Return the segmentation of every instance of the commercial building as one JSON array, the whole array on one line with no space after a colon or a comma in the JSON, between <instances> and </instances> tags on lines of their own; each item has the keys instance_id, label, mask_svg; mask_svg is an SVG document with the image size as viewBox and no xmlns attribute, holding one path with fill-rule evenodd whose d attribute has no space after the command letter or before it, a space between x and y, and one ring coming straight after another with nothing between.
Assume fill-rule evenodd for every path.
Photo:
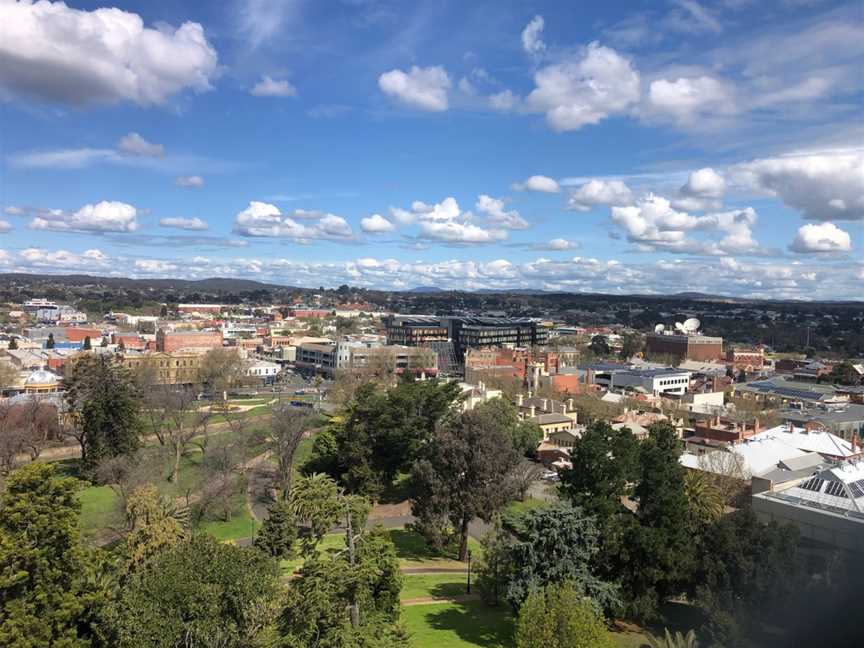
<instances>
[{"instance_id":1,"label":"commercial building","mask_svg":"<svg viewBox=\"0 0 864 648\"><path fill-rule=\"evenodd\" d=\"M40 307L35 311L37 320L43 323L83 323L87 322L87 315L69 306L51 304L51 305Z\"/></svg>"},{"instance_id":2,"label":"commercial building","mask_svg":"<svg viewBox=\"0 0 864 648\"><path fill-rule=\"evenodd\" d=\"M160 352L170 353L184 349L202 349L221 348L223 345L223 337L221 331L175 331L167 332L161 329L156 333L156 349Z\"/></svg>"},{"instance_id":3,"label":"commercial building","mask_svg":"<svg viewBox=\"0 0 864 648\"><path fill-rule=\"evenodd\" d=\"M723 337L715 337L696 334L675 334L653 333L646 336L646 354L650 357L669 357L681 360L711 361L723 359Z\"/></svg>"},{"instance_id":4,"label":"commercial building","mask_svg":"<svg viewBox=\"0 0 864 648\"><path fill-rule=\"evenodd\" d=\"M417 374L433 375L437 373L437 354L427 348L398 345L384 345L380 343L350 340L327 344L302 344L297 347L295 364L298 368L309 369L331 376L340 371L371 374L413 372Z\"/></svg>"},{"instance_id":5,"label":"commercial building","mask_svg":"<svg viewBox=\"0 0 864 648\"><path fill-rule=\"evenodd\" d=\"M799 403L812 404L849 402L849 396L842 387L828 384L821 384L792 380L781 375L743 384L737 384L733 385L735 393L744 397L762 400L770 400L782 403Z\"/></svg>"},{"instance_id":6,"label":"commercial building","mask_svg":"<svg viewBox=\"0 0 864 648\"><path fill-rule=\"evenodd\" d=\"M726 362L735 370L743 370L746 372L757 371L763 368L765 361L764 352L762 348L751 349L737 348L728 348L726 355Z\"/></svg>"},{"instance_id":7,"label":"commercial building","mask_svg":"<svg viewBox=\"0 0 864 648\"><path fill-rule=\"evenodd\" d=\"M497 346L532 347L546 344L550 331L537 320L525 318L451 317L413 316L391 316L384 319L388 342L392 344L404 344L410 346L422 346L432 342L452 342L457 356L463 358L466 351L470 348Z\"/></svg>"},{"instance_id":8,"label":"commercial building","mask_svg":"<svg viewBox=\"0 0 864 648\"><path fill-rule=\"evenodd\" d=\"M802 406L791 409L784 409L779 413L785 422L801 427L811 422L817 423L830 432L846 440L850 440L857 435L859 439L864 437L864 405L843 402L845 403L827 403L816 406Z\"/></svg>"},{"instance_id":9,"label":"commercial building","mask_svg":"<svg viewBox=\"0 0 864 648\"><path fill-rule=\"evenodd\" d=\"M281 370L281 366L276 363L260 360L256 360L245 367L245 375L249 378L256 379L266 383L272 383Z\"/></svg>"},{"instance_id":10,"label":"commercial building","mask_svg":"<svg viewBox=\"0 0 864 648\"><path fill-rule=\"evenodd\" d=\"M661 369L644 369L620 371L614 372L611 377L610 388L621 388L630 389L653 395L669 394L682 395L688 391L691 376L690 372L669 368Z\"/></svg>"},{"instance_id":11,"label":"commercial building","mask_svg":"<svg viewBox=\"0 0 864 648\"><path fill-rule=\"evenodd\" d=\"M178 304L177 311L181 314L218 314L222 312L223 306L219 304Z\"/></svg>"},{"instance_id":12,"label":"commercial building","mask_svg":"<svg viewBox=\"0 0 864 648\"><path fill-rule=\"evenodd\" d=\"M142 371L148 367L153 373L153 379L159 384L194 384L199 382L200 374L200 365L205 353L198 351L184 351L144 353L131 351L119 356L121 363L127 368L133 371Z\"/></svg>"}]
</instances>

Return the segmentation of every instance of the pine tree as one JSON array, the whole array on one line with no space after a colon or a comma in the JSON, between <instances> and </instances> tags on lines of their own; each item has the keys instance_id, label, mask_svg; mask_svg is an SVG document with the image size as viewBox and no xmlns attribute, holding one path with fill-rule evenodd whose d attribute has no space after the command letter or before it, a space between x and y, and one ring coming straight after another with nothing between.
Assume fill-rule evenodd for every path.
<instances>
[{"instance_id":1,"label":"pine tree","mask_svg":"<svg viewBox=\"0 0 864 648\"><path fill-rule=\"evenodd\" d=\"M55 348L55 339L53 333L49 333L46 343L46 349L51 349Z\"/></svg>"},{"instance_id":2,"label":"pine tree","mask_svg":"<svg viewBox=\"0 0 864 648\"><path fill-rule=\"evenodd\" d=\"M290 558L294 552L294 546L297 536L297 525L294 517L287 502L281 500L274 503L269 509L269 514L255 538L254 546L260 550L276 558L283 559Z\"/></svg>"},{"instance_id":3,"label":"pine tree","mask_svg":"<svg viewBox=\"0 0 864 648\"><path fill-rule=\"evenodd\" d=\"M90 336L86 336L83 342L82 349L83 350L90 350L92 349L92 345Z\"/></svg>"}]
</instances>

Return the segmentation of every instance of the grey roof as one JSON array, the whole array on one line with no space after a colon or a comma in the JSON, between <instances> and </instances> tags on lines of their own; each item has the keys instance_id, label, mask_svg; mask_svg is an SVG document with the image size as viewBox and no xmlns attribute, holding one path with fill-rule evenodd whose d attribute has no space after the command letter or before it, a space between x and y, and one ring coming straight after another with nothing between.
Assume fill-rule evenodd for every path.
<instances>
[{"instance_id":1,"label":"grey roof","mask_svg":"<svg viewBox=\"0 0 864 648\"><path fill-rule=\"evenodd\" d=\"M864 405L854 404L849 404L841 407L826 409L782 410L781 415L784 419L796 422L819 421L839 423L864 421Z\"/></svg>"},{"instance_id":2,"label":"grey roof","mask_svg":"<svg viewBox=\"0 0 864 648\"><path fill-rule=\"evenodd\" d=\"M573 419L565 415L557 413L547 413L538 415L532 418L533 421L541 425L559 423L573 423Z\"/></svg>"},{"instance_id":3,"label":"grey roof","mask_svg":"<svg viewBox=\"0 0 864 648\"><path fill-rule=\"evenodd\" d=\"M784 459L779 462L779 465L789 471L808 470L814 470L825 462L818 453L809 453L800 456Z\"/></svg>"}]
</instances>

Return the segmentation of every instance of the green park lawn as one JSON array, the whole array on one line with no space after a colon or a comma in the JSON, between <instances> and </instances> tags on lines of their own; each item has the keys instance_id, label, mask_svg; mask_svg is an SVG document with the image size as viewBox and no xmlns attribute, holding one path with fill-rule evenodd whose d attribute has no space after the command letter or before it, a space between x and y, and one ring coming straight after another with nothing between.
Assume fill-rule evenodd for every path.
<instances>
[{"instance_id":1,"label":"green park lawn","mask_svg":"<svg viewBox=\"0 0 864 648\"><path fill-rule=\"evenodd\" d=\"M462 574L457 573L408 575L404 575L400 599L405 600L429 597L446 599L466 594L467 571Z\"/></svg>"},{"instance_id":2,"label":"green park lawn","mask_svg":"<svg viewBox=\"0 0 864 648\"><path fill-rule=\"evenodd\" d=\"M80 527L85 538L93 538L102 530L108 528L116 528L122 525L124 516L120 508L119 496L110 486L91 486L79 492L79 500L81 504Z\"/></svg>"},{"instance_id":3,"label":"green park lawn","mask_svg":"<svg viewBox=\"0 0 864 648\"><path fill-rule=\"evenodd\" d=\"M218 520L207 520L200 522L197 526L197 531L211 534L218 540L223 542L240 540L254 537L261 523L254 519L246 505L245 494L241 493L232 497L232 515L230 521Z\"/></svg>"},{"instance_id":4,"label":"green park lawn","mask_svg":"<svg viewBox=\"0 0 864 648\"><path fill-rule=\"evenodd\" d=\"M495 648L511 648L513 644L514 622L508 610L502 607L491 607L478 600L470 600L458 603L445 602L440 604L418 605L402 608L401 619L411 635L412 645L418 648L434 647L439 648L468 648L472 647Z\"/></svg>"}]
</instances>

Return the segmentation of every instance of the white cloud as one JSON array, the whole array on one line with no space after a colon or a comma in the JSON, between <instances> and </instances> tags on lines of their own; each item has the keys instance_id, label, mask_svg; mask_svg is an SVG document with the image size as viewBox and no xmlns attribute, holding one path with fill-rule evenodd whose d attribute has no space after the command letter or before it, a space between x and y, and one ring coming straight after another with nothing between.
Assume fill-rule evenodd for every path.
<instances>
[{"instance_id":1,"label":"white cloud","mask_svg":"<svg viewBox=\"0 0 864 648\"><path fill-rule=\"evenodd\" d=\"M494 109L501 112L508 112L514 109L519 105L521 101L520 97L515 95L511 90L507 89L500 92L490 95L488 99L490 106Z\"/></svg>"},{"instance_id":2,"label":"white cloud","mask_svg":"<svg viewBox=\"0 0 864 648\"><path fill-rule=\"evenodd\" d=\"M121 152L136 156L151 157L160 157L164 156L165 150L163 145L152 143L148 141L136 132L130 132L119 140L117 147Z\"/></svg>"},{"instance_id":3,"label":"white cloud","mask_svg":"<svg viewBox=\"0 0 864 648\"><path fill-rule=\"evenodd\" d=\"M159 274L176 275L180 270L177 264L169 261L161 260L148 259L146 260L136 260L133 268L146 274Z\"/></svg>"},{"instance_id":4,"label":"white cloud","mask_svg":"<svg viewBox=\"0 0 864 648\"><path fill-rule=\"evenodd\" d=\"M259 97L292 97L297 95L296 88L287 80L280 80L274 79L267 75L263 75L261 80L251 89L251 95Z\"/></svg>"},{"instance_id":5,"label":"white cloud","mask_svg":"<svg viewBox=\"0 0 864 648\"><path fill-rule=\"evenodd\" d=\"M486 219L488 223L508 229L513 230L521 230L529 228L530 224L515 210L505 211L505 204L503 200L490 197L484 194L479 196L475 206L478 211L486 215Z\"/></svg>"},{"instance_id":6,"label":"white cloud","mask_svg":"<svg viewBox=\"0 0 864 648\"><path fill-rule=\"evenodd\" d=\"M681 126L702 125L698 123L700 119L719 116L728 116L738 112L738 104L733 87L728 83L706 75L696 77L681 77L674 80L660 79L651 82L649 89L649 112L664 118L670 118Z\"/></svg>"},{"instance_id":7,"label":"white cloud","mask_svg":"<svg viewBox=\"0 0 864 648\"><path fill-rule=\"evenodd\" d=\"M210 81L217 73L217 53L206 39L202 25L187 21L177 28L162 24L158 29L145 28L140 15L115 8L102 8L91 11L75 10L60 2L1 2L0 7L0 84L11 92L37 99L79 105L116 102L126 100L145 106L164 103L171 96L187 88L199 91L210 90Z\"/></svg>"},{"instance_id":8,"label":"white cloud","mask_svg":"<svg viewBox=\"0 0 864 648\"><path fill-rule=\"evenodd\" d=\"M283 237L301 241L316 239L335 240L350 240L354 238L354 233L350 225L342 218L333 214L318 212L305 212L302 214L314 222L310 225L298 223L294 218L284 214L274 205L257 201L251 201L247 208L237 214L235 219L234 232L240 235L250 237Z\"/></svg>"},{"instance_id":9,"label":"white cloud","mask_svg":"<svg viewBox=\"0 0 864 648\"><path fill-rule=\"evenodd\" d=\"M578 55L565 62L548 66L537 71L534 76L536 88L526 97L527 108L545 113L547 121L554 130L561 131L575 130L590 124L595 124L612 115L625 113L639 101L640 77L629 61L614 50L594 42L590 44Z\"/></svg>"},{"instance_id":10,"label":"white cloud","mask_svg":"<svg viewBox=\"0 0 864 648\"><path fill-rule=\"evenodd\" d=\"M507 239L506 226L511 225L520 226L522 221L517 212L506 212L503 208L503 203L487 196L481 196L478 200L478 208L482 207L491 227L484 227L475 223L473 214L469 211L463 212L454 197L447 197L439 203L429 204L419 201L413 201L410 210L392 207L390 211L392 219L404 226L415 224L419 225L419 235L420 239L437 240L451 243L474 244L491 243Z\"/></svg>"},{"instance_id":11,"label":"white cloud","mask_svg":"<svg viewBox=\"0 0 864 648\"><path fill-rule=\"evenodd\" d=\"M591 179L570 194L567 204L567 209L579 211L589 211L598 205L623 206L630 204L633 198L632 192L624 182L619 180L613 180Z\"/></svg>"},{"instance_id":12,"label":"white cloud","mask_svg":"<svg viewBox=\"0 0 864 648\"><path fill-rule=\"evenodd\" d=\"M542 33L545 24L542 16L537 15L526 25L521 34L521 38L523 50L532 55L539 55L547 48L542 39Z\"/></svg>"},{"instance_id":13,"label":"white cloud","mask_svg":"<svg viewBox=\"0 0 864 648\"><path fill-rule=\"evenodd\" d=\"M238 25L242 34L249 42L254 49L276 37L282 29L283 25L297 5L296 0L238 0L237 4L238 14Z\"/></svg>"},{"instance_id":14,"label":"white cloud","mask_svg":"<svg viewBox=\"0 0 864 648\"><path fill-rule=\"evenodd\" d=\"M409 106L428 111L445 111L449 108L448 99L448 90L451 86L450 78L444 68L440 66L435 66L424 68L413 66L407 73L397 69L381 74L378 80L379 87L384 93Z\"/></svg>"},{"instance_id":15,"label":"white cloud","mask_svg":"<svg viewBox=\"0 0 864 648\"><path fill-rule=\"evenodd\" d=\"M175 179L174 184L179 187L190 188L200 188L204 186L204 181L201 176L194 175L190 176L179 176Z\"/></svg>"},{"instance_id":16,"label":"white cloud","mask_svg":"<svg viewBox=\"0 0 864 648\"><path fill-rule=\"evenodd\" d=\"M363 231L367 233L374 234L393 232L396 228L394 224L379 214L376 213L369 217L362 218L360 224Z\"/></svg>"},{"instance_id":17,"label":"white cloud","mask_svg":"<svg viewBox=\"0 0 864 648\"><path fill-rule=\"evenodd\" d=\"M799 253L850 252L852 248L851 239L849 233L828 222L816 224L807 224L799 228L796 236L789 249Z\"/></svg>"},{"instance_id":18,"label":"white cloud","mask_svg":"<svg viewBox=\"0 0 864 648\"><path fill-rule=\"evenodd\" d=\"M0 234L7 233L11 231L12 231L13 227L9 222L4 220L0 220Z\"/></svg>"},{"instance_id":19,"label":"white cloud","mask_svg":"<svg viewBox=\"0 0 864 648\"><path fill-rule=\"evenodd\" d=\"M43 212L29 223L29 229L40 230L83 232L133 232L138 228L137 217L137 209L131 205L122 202L112 201L103 201L96 204L86 204L77 211L71 214L57 211Z\"/></svg>"},{"instance_id":20,"label":"white cloud","mask_svg":"<svg viewBox=\"0 0 864 648\"><path fill-rule=\"evenodd\" d=\"M506 239L507 235L504 230L496 229L486 229L468 222L445 222L427 221L420 224L421 238L433 239L447 242L473 244L490 243Z\"/></svg>"},{"instance_id":21,"label":"white cloud","mask_svg":"<svg viewBox=\"0 0 864 648\"><path fill-rule=\"evenodd\" d=\"M864 150L858 149L794 155L783 157L759 159L733 166L730 172L736 181L744 186L776 196L787 205L799 211L807 218L818 220L864 220Z\"/></svg>"},{"instance_id":22,"label":"white cloud","mask_svg":"<svg viewBox=\"0 0 864 648\"><path fill-rule=\"evenodd\" d=\"M62 271L70 269L89 268L89 269L109 267L109 257L97 249L88 249L84 253L79 254L64 250L50 251L39 248L27 248L19 253L19 261L27 267L57 271Z\"/></svg>"},{"instance_id":23,"label":"white cloud","mask_svg":"<svg viewBox=\"0 0 864 648\"><path fill-rule=\"evenodd\" d=\"M709 209L719 209L721 205L721 200L726 190L726 182L723 176L710 167L706 167L691 173L687 181L679 190L679 197L672 203L675 208L687 211L703 211Z\"/></svg>"},{"instance_id":24,"label":"white cloud","mask_svg":"<svg viewBox=\"0 0 864 648\"><path fill-rule=\"evenodd\" d=\"M159 222L161 227L198 231L207 230L209 226L207 222L197 217L190 218L176 217L161 218Z\"/></svg>"},{"instance_id":25,"label":"white cloud","mask_svg":"<svg viewBox=\"0 0 864 648\"><path fill-rule=\"evenodd\" d=\"M563 251L572 250L578 248L579 244L573 241L561 238L555 238L546 243L535 246L535 249L542 249L552 251Z\"/></svg>"},{"instance_id":26,"label":"white cloud","mask_svg":"<svg viewBox=\"0 0 864 648\"><path fill-rule=\"evenodd\" d=\"M512 189L516 191L529 191L547 193L558 193L562 190L559 184L555 179L542 175L533 175L523 182L518 182L511 185Z\"/></svg>"}]
</instances>

